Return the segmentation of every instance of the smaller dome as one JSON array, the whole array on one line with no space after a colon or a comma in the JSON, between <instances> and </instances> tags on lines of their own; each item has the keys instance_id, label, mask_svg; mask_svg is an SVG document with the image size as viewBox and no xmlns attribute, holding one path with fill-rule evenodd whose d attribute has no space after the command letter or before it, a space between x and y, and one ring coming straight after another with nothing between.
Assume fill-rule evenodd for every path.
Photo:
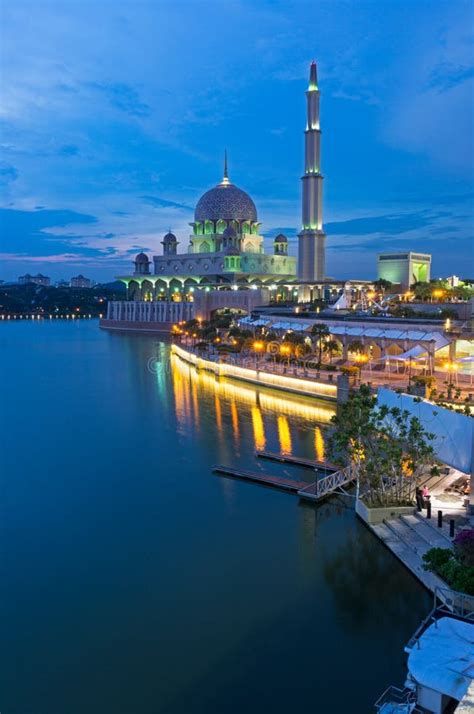
<instances>
[{"instance_id":1,"label":"smaller dome","mask_svg":"<svg viewBox=\"0 0 474 714\"><path fill-rule=\"evenodd\" d=\"M237 235L237 233L234 227L230 225L226 227L222 235L225 237L236 237Z\"/></svg>"},{"instance_id":2,"label":"smaller dome","mask_svg":"<svg viewBox=\"0 0 474 714\"><path fill-rule=\"evenodd\" d=\"M136 255L135 262L140 263L148 263L150 262L147 255L144 253L142 252Z\"/></svg>"},{"instance_id":3,"label":"smaller dome","mask_svg":"<svg viewBox=\"0 0 474 714\"><path fill-rule=\"evenodd\" d=\"M169 232L164 236L163 241L163 242L167 243L172 242L177 242L177 238L176 237L173 233Z\"/></svg>"},{"instance_id":4,"label":"smaller dome","mask_svg":"<svg viewBox=\"0 0 474 714\"><path fill-rule=\"evenodd\" d=\"M274 242L277 243L287 243L288 241L288 240L285 235L280 233L274 238Z\"/></svg>"},{"instance_id":5,"label":"smaller dome","mask_svg":"<svg viewBox=\"0 0 474 714\"><path fill-rule=\"evenodd\" d=\"M238 249L233 246L229 246L229 247L225 249L225 255L236 256L240 255L240 253Z\"/></svg>"}]
</instances>

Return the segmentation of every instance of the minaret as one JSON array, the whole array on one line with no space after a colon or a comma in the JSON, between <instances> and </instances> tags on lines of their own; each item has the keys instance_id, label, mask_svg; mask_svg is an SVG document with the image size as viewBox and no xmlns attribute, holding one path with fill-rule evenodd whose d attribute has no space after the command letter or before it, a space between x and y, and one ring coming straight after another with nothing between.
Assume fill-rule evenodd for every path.
<instances>
[{"instance_id":1,"label":"minaret","mask_svg":"<svg viewBox=\"0 0 474 714\"><path fill-rule=\"evenodd\" d=\"M298 278L302 281L319 281L324 279L325 273L325 241L326 237L323 231L322 208L322 187L323 177L320 172L320 142L321 136L319 106L320 94L317 83L317 71L316 64L313 60L310 67L310 76L308 89L306 93L307 101L307 123L305 133L305 167L302 179L302 229L299 234L298 251Z\"/></svg>"}]
</instances>

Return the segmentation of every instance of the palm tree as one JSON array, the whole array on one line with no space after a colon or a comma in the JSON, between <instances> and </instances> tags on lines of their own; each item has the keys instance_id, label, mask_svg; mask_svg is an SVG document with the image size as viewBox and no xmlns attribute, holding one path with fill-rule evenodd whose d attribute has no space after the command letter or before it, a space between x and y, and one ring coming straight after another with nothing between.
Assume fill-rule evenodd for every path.
<instances>
[{"instance_id":1,"label":"palm tree","mask_svg":"<svg viewBox=\"0 0 474 714\"><path fill-rule=\"evenodd\" d=\"M359 354L363 354L364 352L364 344L359 340L353 340L348 346L348 350L351 352Z\"/></svg>"},{"instance_id":2,"label":"palm tree","mask_svg":"<svg viewBox=\"0 0 474 714\"><path fill-rule=\"evenodd\" d=\"M322 323L317 323L313 325L311 331L311 335L317 338L318 344L318 363L321 364L322 358L322 354L323 344L322 340L329 335L329 330L326 324Z\"/></svg>"},{"instance_id":3,"label":"palm tree","mask_svg":"<svg viewBox=\"0 0 474 714\"><path fill-rule=\"evenodd\" d=\"M328 353L329 355L329 359L331 365L334 353L340 352L339 351L339 344L336 340L330 339L326 341L325 341L323 346L324 352Z\"/></svg>"}]
</instances>

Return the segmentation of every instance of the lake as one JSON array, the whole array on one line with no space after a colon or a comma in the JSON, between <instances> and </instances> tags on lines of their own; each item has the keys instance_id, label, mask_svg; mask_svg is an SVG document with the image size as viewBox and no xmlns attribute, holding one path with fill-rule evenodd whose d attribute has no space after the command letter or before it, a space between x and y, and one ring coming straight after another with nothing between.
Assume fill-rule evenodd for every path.
<instances>
[{"instance_id":1,"label":"lake","mask_svg":"<svg viewBox=\"0 0 474 714\"><path fill-rule=\"evenodd\" d=\"M431 599L418 582L354 515L350 498L336 497L318 506L302 503L293 495L212 474L212 466L220 462L311 480L311 471L254 459L256 447L321 459L332 405L215 379L169 357L169 346L155 337L101 332L96 321L11 321L0 326L1 368L1 622L0 711L5 714L221 714L259 713L366 714L386 685L403 683L406 669L403 647L430 608Z\"/></svg>"}]
</instances>

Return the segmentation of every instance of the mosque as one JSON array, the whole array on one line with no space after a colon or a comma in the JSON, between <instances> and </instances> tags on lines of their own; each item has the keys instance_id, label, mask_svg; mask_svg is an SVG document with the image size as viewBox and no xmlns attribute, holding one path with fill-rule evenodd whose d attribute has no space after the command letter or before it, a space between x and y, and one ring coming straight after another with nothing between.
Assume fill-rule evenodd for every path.
<instances>
[{"instance_id":1,"label":"mosque","mask_svg":"<svg viewBox=\"0 0 474 714\"><path fill-rule=\"evenodd\" d=\"M162 238L163 254L154 256L151 261L143 251L135 257L133 273L117 278L126 284L129 300L142 301L170 300L177 301L193 301L198 291L263 289L278 291L280 298L291 299L304 296L305 286L312 292L325 279L325 238L322 221L322 175L320 171L320 145L319 94L316 63L310 65L309 85L306 92L307 112L305 135L305 165L302 180L302 229L298 237L298 258L288 255L288 238L281 233L274 238L272 253L266 253L256 206L250 195L230 181L225 154L223 177L220 183L203 194L196 205L187 252L178 252L179 239L170 231Z\"/></svg>"}]
</instances>

